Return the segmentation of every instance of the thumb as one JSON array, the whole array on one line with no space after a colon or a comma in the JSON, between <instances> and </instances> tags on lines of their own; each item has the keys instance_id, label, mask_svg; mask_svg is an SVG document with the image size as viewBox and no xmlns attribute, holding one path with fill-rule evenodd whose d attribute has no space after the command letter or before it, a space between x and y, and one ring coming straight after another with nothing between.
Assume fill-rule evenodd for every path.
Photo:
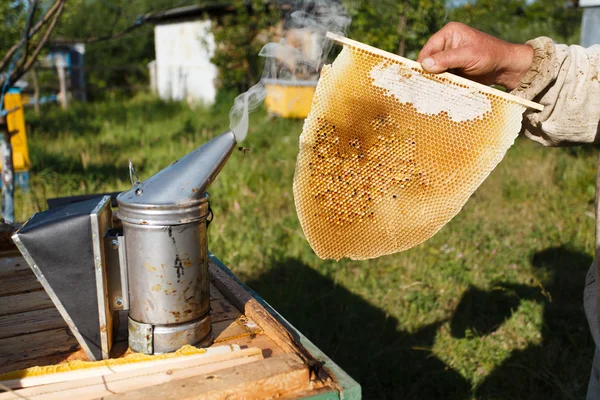
<instances>
[{"instance_id":1,"label":"thumb","mask_svg":"<svg viewBox=\"0 0 600 400\"><path fill-rule=\"evenodd\" d=\"M436 73L444 72L450 69L456 69L460 70L465 68L472 63L473 59L475 56L469 47L460 47L458 48L450 49L433 54L429 57L423 60L421 64L427 72Z\"/></svg>"}]
</instances>

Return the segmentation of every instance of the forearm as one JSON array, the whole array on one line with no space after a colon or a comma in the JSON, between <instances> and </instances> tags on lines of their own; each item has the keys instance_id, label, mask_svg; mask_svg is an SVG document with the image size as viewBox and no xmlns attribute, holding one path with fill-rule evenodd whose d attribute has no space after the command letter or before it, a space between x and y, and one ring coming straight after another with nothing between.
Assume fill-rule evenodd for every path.
<instances>
[{"instance_id":1,"label":"forearm","mask_svg":"<svg viewBox=\"0 0 600 400\"><path fill-rule=\"evenodd\" d=\"M572 144L600 142L599 132L600 114L600 45L585 49L579 46L554 45L549 38L539 38L527 43L534 47L535 53L533 65L512 94L538 102L544 106L544 112L527 112L524 119L524 133L531 139L548 146L555 146Z\"/></svg>"}]
</instances>

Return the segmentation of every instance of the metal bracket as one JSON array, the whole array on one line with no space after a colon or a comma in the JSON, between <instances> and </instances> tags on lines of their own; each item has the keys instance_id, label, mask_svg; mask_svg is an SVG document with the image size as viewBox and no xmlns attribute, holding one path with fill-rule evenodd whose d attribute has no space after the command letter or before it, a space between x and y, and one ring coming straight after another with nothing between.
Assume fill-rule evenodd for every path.
<instances>
[{"instance_id":1,"label":"metal bracket","mask_svg":"<svg viewBox=\"0 0 600 400\"><path fill-rule=\"evenodd\" d=\"M150 324L141 323L134 320L129 317L128 320L128 337L129 347L135 352L146 354L154 354L153 343L153 326Z\"/></svg>"},{"instance_id":2,"label":"metal bracket","mask_svg":"<svg viewBox=\"0 0 600 400\"><path fill-rule=\"evenodd\" d=\"M127 267L125 253L125 238L121 229L108 229L104 237L104 246L106 261L109 305L112 311L120 311L129 309L129 301L128 282Z\"/></svg>"},{"instance_id":3,"label":"metal bracket","mask_svg":"<svg viewBox=\"0 0 600 400\"><path fill-rule=\"evenodd\" d=\"M99 329L102 353L102 359L108 359L113 342L113 330L118 323L118 319L116 320L110 306L108 298L108 272L103 243L103 235L112 225L112 211L110 206L111 200L111 196L104 196L90 214L90 218L92 238L92 248L94 256L94 268L96 284L96 293L98 305Z\"/></svg>"}]
</instances>

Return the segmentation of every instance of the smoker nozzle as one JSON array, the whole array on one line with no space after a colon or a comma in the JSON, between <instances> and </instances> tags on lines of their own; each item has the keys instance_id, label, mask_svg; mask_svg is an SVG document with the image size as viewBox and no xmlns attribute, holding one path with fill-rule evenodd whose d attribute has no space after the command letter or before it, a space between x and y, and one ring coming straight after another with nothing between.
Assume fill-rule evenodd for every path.
<instances>
[{"instance_id":1,"label":"smoker nozzle","mask_svg":"<svg viewBox=\"0 0 600 400\"><path fill-rule=\"evenodd\" d=\"M118 198L120 204L131 204L153 206L166 206L182 204L199 200L204 194L224 166L237 144L233 132L227 131L211 140L128 191L121 194Z\"/></svg>"}]
</instances>

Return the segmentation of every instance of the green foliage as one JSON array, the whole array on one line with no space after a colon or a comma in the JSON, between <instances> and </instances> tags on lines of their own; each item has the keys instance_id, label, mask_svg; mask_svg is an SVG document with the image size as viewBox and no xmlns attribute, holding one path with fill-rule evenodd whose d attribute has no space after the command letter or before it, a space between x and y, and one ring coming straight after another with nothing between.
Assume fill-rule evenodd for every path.
<instances>
[{"instance_id":1,"label":"green foliage","mask_svg":"<svg viewBox=\"0 0 600 400\"><path fill-rule=\"evenodd\" d=\"M280 18L280 12L272 5L265 5L264 1L254 0L249 8L243 0L235 0L235 13L222 18L213 30L218 47L213 61L218 67L220 72L221 86L226 89L245 90L261 78L263 62L257 56L262 46L271 39L273 28ZM441 27L445 15L444 0L406 0L406 19L404 23L405 29L399 29L400 20L405 10L403 1L387 0L366 0L355 6L356 1L348 0L346 4L353 21L349 33L351 37L396 53L403 39L406 49L405 53L414 57L430 35Z\"/></svg>"},{"instance_id":2,"label":"green foliage","mask_svg":"<svg viewBox=\"0 0 600 400\"><path fill-rule=\"evenodd\" d=\"M364 0L352 13L352 22L348 35L354 39L382 49L397 54L402 40L405 39L405 56L414 58L430 36L442 27L446 16L445 0L408 0L404 1L388 0ZM403 30L401 20L404 15L406 19Z\"/></svg>"},{"instance_id":3,"label":"green foliage","mask_svg":"<svg viewBox=\"0 0 600 400\"><path fill-rule=\"evenodd\" d=\"M153 25L146 24L117 39L100 41L86 44L85 65L94 68L86 72L86 78L92 99L107 94L102 89L110 86L129 94L141 86L147 87L148 79L147 63L155 59ZM181 5L182 0L113 0L107 1L91 0L70 0L64 14L53 37L71 40L108 37L134 25L145 14Z\"/></svg>"},{"instance_id":4,"label":"green foliage","mask_svg":"<svg viewBox=\"0 0 600 400\"><path fill-rule=\"evenodd\" d=\"M349 36L355 39L397 54L403 37L405 41L405 55L415 59L427 39L447 22L452 21L461 22L505 40L521 43L538 36L549 36L561 43L577 43L579 39L581 19L581 10L573 7L563 0L537 0L532 2L525 0L470 0L459 6L448 7L450 2L439 0L408 0L404 1L386 0L363 0L359 7L353 10L353 17ZM401 31L403 15L406 19L405 30Z\"/></svg>"},{"instance_id":5,"label":"green foliage","mask_svg":"<svg viewBox=\"0 0 600 400\"><path fill-rule=\"evenodd\" d=\"M27 2L31 2L31 0L20 0L18 1L6 0L0 2L0 59L2 59L9 49L23 39L23 32L28 15L28 7L26 7ZM54 0L38 0L36 11L31 19L32 25L39 21L47 9L52 6ZM37 43L40 33L34 37L33 43ZM30 51L32 48L32 43L30 42Z\"/></svg>"},{"instance_id":6,"label":"green foliage","mask_svg":"<svg viewBox=\"0 0 600 400\"><path fill-rule=\"evenodd\" d=\"M269 29L279 22L280 14L277 6L271 3L266 3L262 0L234 0L233 4L234 12L214 21L213 33L217 47L212 62L219 68L219 86L226 90L233 89L242 93L261 79L264 62L258 55L262 47L271 40L271 34Z\"/></svg>"},{"instance_id":7,"label":"green foliage","mask_svg":"<svg viewBox=\"0 0 600 400\"><path fill-rule=\"evenodd\" d=\"M24 5L20 2L15 3L8 1L0 2L0 59L2 58L8 49L20 39L20 35L22 35L23 27L25 20Z\"/></svg>"},{"instance_id":8,"label":"green foliage","mask_svg":"<svg viewBox=\"0 0 600 400\"><path fill-rule=\"evenodd\" d=\"M450 15L452 20L462 22L475 28L505 40L516 43L522 43L530 39L540 36L548 36L561 43L577 44L579 39L581 20L581 10L570 6L570 3L563 0L538 0L531 2L524 0L479 0L468 2L463 6L452 9Z\"/></svg>"}]
</instances>

